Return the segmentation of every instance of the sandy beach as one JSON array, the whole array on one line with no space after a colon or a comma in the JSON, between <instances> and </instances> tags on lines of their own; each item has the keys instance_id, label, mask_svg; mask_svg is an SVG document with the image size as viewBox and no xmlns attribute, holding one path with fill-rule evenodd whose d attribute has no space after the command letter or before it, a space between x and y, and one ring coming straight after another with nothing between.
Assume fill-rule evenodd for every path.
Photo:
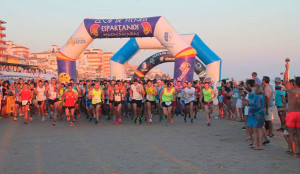
<instances>
[{"instance_id":1,"label":"sandy beach","mask_svg":"<svg viewBox=\"0 0 300 174\"><path fill-rule=\"evenodd\" d=\"M70 127L66 120L58 121L57 126L53 127L49 118L46 122L42 122L36 117L26 126L21 119L14 123L11 118L1 118L0 123L1 130L0 135L0 173L44 174L59 173L132 173L205 173L209 174L220 173L258 173L300 173L300 158L293 158L284 152L286 145L281 133L275 131L275 137L271 139L271 143L265 146L265 151L255 151L248 148L248 142L244 141L245 137L245 131L241 129L243 123L223 119L213 120L210 127L205 126L204 112L200 112L194 124L183 122L183 116L176 117L174 125L166 127L163 122L158 122L157 115L152 124L134 125L131 119L125 118L120 125L115 125L108 121L102 119L98 126L82 117L77 121L74 127ZM275 124L275 130L278 126L278 119Z\"/></svg>"}]
</instances>

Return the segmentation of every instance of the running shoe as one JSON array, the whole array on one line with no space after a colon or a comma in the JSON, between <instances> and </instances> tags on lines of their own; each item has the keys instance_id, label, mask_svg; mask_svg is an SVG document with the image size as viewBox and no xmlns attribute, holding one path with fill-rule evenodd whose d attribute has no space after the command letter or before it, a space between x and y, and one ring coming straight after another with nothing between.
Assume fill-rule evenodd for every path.
<instances>
[{"instance_id":1,"label":"running shoe","mask_svg":"<svg viewBox=\"0 0 300 174\"><path fill-rule=\"evenodd\" d=\"M16 121L17 121L17 117L14 117L13 120Z\"/></svg>"},{"instance_id":2,"label":"running shoe","mask_svg":"<svg viewBox=\"0 0 300 174\"><path fill-rule=\"evenodd\" d=\"M137 124L138 122L136 118L134 121L134 124Z\"/></svg>"},{"instance_id":3,"label":"running shoe","mask_svg":"<svg viewBox=\"0 0 300 174\"><path fill-rule=\"evenodd\" d=\"M169 125L167 121L165 125L166 126L168 127Z\"/></svg>"},{"instance_id":4,"label":"running shoe","mask_svg":"<svg viewBox=\"0 0 300 174\"><path fill-rule=\"evenodd\" d=\"M31 117L28 119L31 121L34 119Z\"/></svg>"},{"instance_id":5,"label":"running shoe","mask_svg":"<svg viewBox=\"0 0 300 174\"><path fill-rule=\"evenodd\" d=\"M190 122L193 123L193 119L192 118Z\"/></svg>"},{"instance_id":6,"label":"running shoe","mask_svg":"<svg viewBox=\"0 0 300 174\"><path fill-rule=\"evenodd\" d=\"M44 122L45 121L45 117L43 115L41 120Z\"/></svg>"},{"instance_id":7,"label":"running shoe","mask_svg":"<svg viewBox=\"0 0 300 174\"><path fill-rule=\"evenodd\" d=\"M27 124L27 120L26 121L25 119L24 124Z\"/></svg>"},{"instance_id":8,"label":"running shoe","mask_svg":"<svg viewBox=\"0 0 300 174\"><path fill-rule=\"evenodd\" d=\"M60 120L63 120L64 116L62 114L60 117Z\"/></svg>"},{"instance_id":9,"label":"running shoe","mask_svg":"<svg viewBox=\"0 0 300 174\"><path fill-rule=\"evenodd\" d=\"M171 124L174 124L174 122L172 118L170 121Z\"/></svg>"},{"instance_id":10,"label":"running shoe","mask_svg":"<svg viewBox=\"0 0 300 174\"><path fill-rule=\"evenodd\" d=\"M52 123L53 126L56 126L56 122L54 120Z\"/></svg>"},{"instance_id":11,"label":"running shoe","mask_svg":"<svg viewBox=\"0 0 300 174\"><path fill-rule=\"evenodd\" d=\"M121 123L122 122L121 118L118 118L118 122Z\"/></svg>"},{"instance_id":12,"label":"running shoe","mask_svg":"<svg viewBox=\"0 0 300 174\"><path fill-rule=\"evenodd\" d=\"M112 121L113 124L116 123L116 117L114 115Z\"/></svg>"},{"instance_id":13,"label":"running shoe","mask_svg":"<svg viewBox=\"0 0 300 174\"><path fill-rule=\"evenodd\" d=\"M97 121L96 119L95 124L98 124L98 120Z\"/></svg>"},{"instance_id":14,"label":"running shoe","mask_svg":"<svg viewBox=\"0 0 300 174\"><path fill-rule=\"evenodd\" d=\"M186 123L187 122L186 119L186 115L184 118L184 122Z\"/></svg>"},{"instance_id":15,"label":"running shoe","mask_svg":"<svg viewBox=\"0 0 300 174\"><path fill-rule=\"evenodd\" d=\"M74 122L70 122L70 126L74 126Z\"/></svg>"},{"instance_id":16,"label":"running shoe","mask_svg":"<svg viewBox=\"0 0 300 174\"><path fill-rule=\"evenodd\" d=\"M70 116L67 116L67 121L70 121Z\"/></svg>"},{"instance_id":17,"label":"running shoe","mask_svg":"<svg viewBox=\"0 0 300 174\"><path fill-rule=\"evenodd\" d=\"M89 121L90 123L93 119L91 116L89 119Z\"/></svg>"},{"instance_id":18,"label":"running shoe","mask_svg":"<svg viewBox=\"0 0 300 174\"><path fill-rule=\"evenodd\" d=\"M142 124L142 118L139 118L139 123Z\"/></svg>"},{"instance_id":19,"label":"running shoe","mask_svg":"<svg viewBox=\"0 0 300 174\"><path fill-rule=\"evenodd\" d=\"M150 117L149 122L150 123L152 123L152 119Z\"/></svg>"},{"instance_id":20,"label":"running shoe","mask_svg":"<svg viewBox=\"0 0 300 174\"><path fill-rule=\"evenodd\" d=\"M211 123L209 122L207 122L207 126L210 126Z\"/></svg>"},{"instance_id":21,"label":"running shoe","mask_svg":"<svg viewBox=\"0 0 300 174\"><path fill-rule=\"evenodd\" d=\"M163 116L160 116L160 121L159 119L160 123L163 119Z\"/></svg>"}]
</instances>

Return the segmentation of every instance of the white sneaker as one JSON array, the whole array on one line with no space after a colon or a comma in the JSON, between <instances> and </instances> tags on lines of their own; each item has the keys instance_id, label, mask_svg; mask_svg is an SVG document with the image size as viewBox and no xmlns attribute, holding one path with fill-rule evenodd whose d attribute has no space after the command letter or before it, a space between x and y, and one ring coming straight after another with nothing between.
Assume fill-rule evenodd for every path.
<instances>
[{"instance_id":1,"label":"white sneaker","mask_svg":"<svg viewBox=\"0 0 300 174\"><path fill-rule=\"evenodd\" d=\"M150 117L149 122L150 123L152 123L152 119Z\"/></svg>"},{"instance_id":2,"label":"white sneaker","mask_svg":"<svg viewBox=\"0 0 300 174\"><path fill-rule=\"evenodd\" d=\"M220 117L216 116L215 119L218 119Z\"/></svg>"}]
</instances>

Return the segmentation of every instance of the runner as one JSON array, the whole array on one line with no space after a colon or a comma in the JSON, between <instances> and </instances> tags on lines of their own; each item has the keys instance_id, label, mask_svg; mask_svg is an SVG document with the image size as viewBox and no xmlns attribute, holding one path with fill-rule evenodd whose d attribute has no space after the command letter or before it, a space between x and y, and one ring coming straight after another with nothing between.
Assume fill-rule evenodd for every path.
<instances>
[{"instance_id":1,"label":"runner","mask_svg":"<svg viewBox=\"0 0 300 174\"><path fill-rule=\"evenodd\" d=\"M142 117L141 113L142 109L142 100L145 93L144 89L142 85L138 83L138 79L134 79L134 84L131 85L130 93L130 97L132 97L132 102L134 117L135 118L134 122L135 124L139 122L141 125L142 123Z\"/></svg>"},{"instance_id":2,"label":"runner","mask_svg":"<svg viewBox=\"0 0 300 174\"><path fill-rule=\"evenodd\" d=\"M65 113L67 117L67 120L70 120L70 126L74 126L74 121L75 123L74 116L75 108L75 104L78 98L78 95L73 91L73 87L71 83L69 83L68 86L68 90L63 94L62 99L62 104L65 108Z\"/></svg>"},{"instance_id":3,"label":"runner","mask_svg":"<svg viewBox=\"0 0 300 174\"><path fill-rule=\"evenodd\" d=\"M191 119L191 123L193 123L194 116L194 112L193 108L194 110L195 93L196 92L194 87L192 87L192 82L187 82L187 89L186 87L183 91L182 98L184 99L185 107L185 114L184 121L187 122L186 119L188 113L190 118Z\"/></svg>"},{"instance_id":4,"label":"runner","mask_svg":"<svg viewBox=\"0 0 300 174\"><path fill-rule=\"evenodd\" d=\"M35 89L36 98L38 103L39 112L41 116L42 121L45 121L45 117L44 112L45 105L46 95L45 96L46 91L45 86L43 84L42 80L39 80L37 87Z\"/></svg>"},{"instance_id":5,"label":"runner","mask_svg":"<svg viewBox=\"0 0 300 174\"><path fill-rule=\"evenodd\" d=\"M23 88L20 93L21 98L22 108L24 115L24 123L27 124L29 105L32 101L32 96L31 89L30 91L27 81L25 84L24 82ZM30 120L32 120L31 118Z\"/></svg>"},{"instance_id":6,"label":"runner","mask_svg":"<svg viewBox=\"0 0 300 174\"><path fill-rule=\"evenodd\" d=\"M58 112L60 116L60 120L63 120L64 116L64 106L62 104L62 97L64 93L65 84L58 82L57 86L57 90L58 106Z\"/></svg>"},{"instance_id":7,"label":"runner","mask_svg":"<svg viewBox=\"0 0 300 174\"><path fill-rule=\"evenodd\" d=\"M101 102L104 103L104 91L100 89L100 83L98 82L96 82L94 87L95 88L91 90L88 95L89 96L87 97L92 99L93 115L94 117L93 118L95 122L95 124L99 124L98 123L100 116L101 112L100 114L99 111L101 107Z\"/></svg>"},{"instance_id":8,"label":"runner","mask_svg":"<svg viewBox=\"0 0 300 174\"><path fill-rule=\"evenodd\" d=\"M56 82L56 78L52 77L54 78L51 78L51 83L48 88L47 91L49 100L48 101L53 114L53 120L52 125L55 126L56 124L57 118L58 102L57 93ZM51 114L50 117L51 119Z\"/></svg>"},{"instance_id":9,"label":"runner","mask_svg":"<svg viewBox=\"0 0 300 174\"><path fill-rule=\"evenodd\" d=\"M14 112L14 121L17 121L17 116L19 111L19 115L21 111L21 110L18 109L22 106L21 103L20 95L21 87L21 83L17 83L15 90L14 91L15 103L14 107L15 105Z\"/></svg>"},{"instance_id":10,"label":"runner","mask_svg":"<svg viewBox=\"0 0 300 174\"><path fill-rule=\"evenodd\" d=\"M113 110L114 114L116 117L116 119L111 123L119 124L121 121L122 109L121 111L122 105L122 103L124 99L124 91L120 89L119 85L117 82L114 86L115 89L114 90L112 93L113 103L113 108L114 108Z\"/></svg>"},{"instance_id":11,"label":"runner","mask_svg":"<svg viewBox=\"0 0 300 174\"><path fill-rule=\"evenodd\" d=\"M202 92L204 97L204 103L206 114L207 121L207 125L210 126L211 122L210 124L210 117L213 112L213 101L212 101L215 96L214 92L210 86L209 87L209 83L205 83L204 88L203 90L202 88Z\"/></svg>"},{"instance_id":12,"label":"runner","mask_svg":"<svg viewBox=\"0 0 300 174\"><path fill-rule=\"evenodd\" d=\"M163 116L161 112L161 103L160 96L161 92L164 88L162 84L162 82L163 81L159 80L158 79L156 89L157 93L156 98L156 107L159 118L160 118L159 121L162 121L163 120Z\"/></svg>"},{"instance_id":13,"label":"runner","mask_svg":"<svg viewBox=\"0 0 300 174\"><path fill-rule=\"evenodd\" d=\"M173 96L175 95L175 87L174 89L169 81L167 84L167 87L163 89L160 95L160 100L163 108L163 112L166 117L167 115L166 122L166 126L169 126L169 121L172 125L174 123L172 119L172 123L171 120L172 103Z\"/></svg>"},{"instance_id":14,"label":"runner","mask_svg":"<svg viewBox=\"0 0 300 174\"><path fill-rule=\"evenodd\" d=\"M177 96L177 101L176 116L177 114L177 117L180 112L183 117L183 110L181 108L180 99L182 95L182 91L183 87L181 84L181 81L177 81L175 88Z\"/></svg>"},{"instance_id":15,"label":"runner","mask_svg":"<svg viewBox=\"0 0 300 174\"><path fill-rule=\"evenodd\" d=\"M146 90L146 100L148 112L149 123L152 123L152 120L153 114L152 114L154 110L155 104L155 96L157 95L157 91L155 87L153 85L152 81L150 80L147 81Z\"/></svg>"}]
</instances>

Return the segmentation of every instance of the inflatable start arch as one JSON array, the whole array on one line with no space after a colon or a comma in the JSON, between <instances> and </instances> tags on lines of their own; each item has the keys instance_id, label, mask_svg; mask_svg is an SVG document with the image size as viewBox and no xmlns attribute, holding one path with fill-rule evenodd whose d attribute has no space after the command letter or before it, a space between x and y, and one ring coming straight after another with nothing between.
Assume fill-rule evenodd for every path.
<instances>
[{"instance_id":1,"label":"inflatable start arch","mask_svg":"<svg viewBox=\"0 0 300 174\"><path fill-rule=\"evenodd\" d=\"M175 31L173 27L169 24L165 18L161 16L155 17L137 18L123 19L84 19L84 20L77 30L56 56L57 58L59 81L64 82L69 81L71 77L77 82L76 65L76 60L80 54L84 51L93 40L97 38L131 38L113 57L110 62L111 66L111 75L118 71L119 79L125 78L123 69L124 70L123 64L138 51L141 47L137 44L136 39L143 39L148 40L144 37L155 37L153 38L148 38L154 40L160 44L161 47L166 48L175 59L174 76L174 80L188 81L192 81L195 62L195 58L197 54L196 50L206 50L202 52L205 60L198 56L205 64L207 68L207 73L209 77L211 74L216 81L220 79L220 74L221 60L200 40L203 44L197 44L199 48L195 50L193 44L194 38L190 45L185 39ZM126 45L130 45L130 47L126 47ZM212 71L216 69L216 73Z\"/></svg>"}]
</instances>

